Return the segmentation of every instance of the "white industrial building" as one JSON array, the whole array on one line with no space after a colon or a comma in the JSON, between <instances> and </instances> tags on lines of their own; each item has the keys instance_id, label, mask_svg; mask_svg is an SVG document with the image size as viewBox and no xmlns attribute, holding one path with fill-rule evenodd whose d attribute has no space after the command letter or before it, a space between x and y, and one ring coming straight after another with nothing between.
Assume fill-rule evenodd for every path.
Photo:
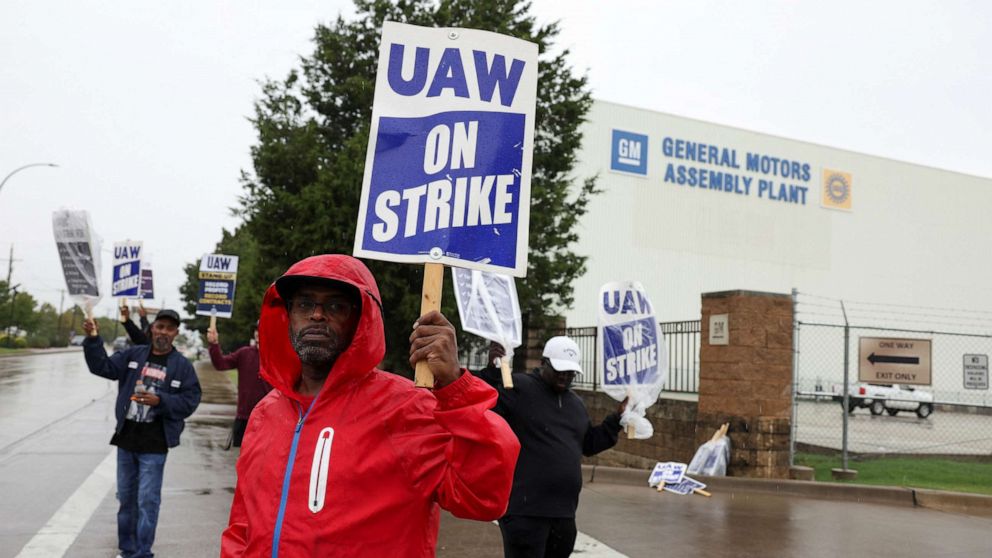
<instances>
[{"instance_id":1,"label":"white industrial building","mask_svg":"<svg viewBox=\"0 0 992 558\"><path fill-rule=\"evenodd\" d=\"M575 282L575 306L564 314L570 327L596 324L596 298L602 284L614 280L638 280L646 287L661 320L699 319L700 293L739 289L788 293L793 289L828 298L934 308L992 310L992 262L987 245L992 238L992 180L611 103L597 100L589 113L575 179L598 175L599 189L581 222L576 252L589 256L587 273Z\"/></svg>"},{"instance_id":2,"label":"white industrial building","mask_svg":"<svg viewBox=\"0 0 992 558\"><path fill-rule=\"evenodd\" d=\"M992 180L601 101L589 111L575 181L598 174L598 189L580 223L577 253L588 256L587 272L574 283L575 306L564 313L568 327L596 326L597 299L601 286L610 281L635 280L643 283L660 321L699 320L702 293L742 289L787 294L798 290L797 379L800 390L835 386L843 379L843 330L817 324L843 324L842 299L851 325L890 329L853 328L850 333L851 382L858 381L858 337L902 337L933 340L933 390L939 399L991 405L987 360L992 351L992 261L988 245L992 237ZM977 355L982 359L984 385L970 385L963 365Z\"/></svg>"}]
</instances>

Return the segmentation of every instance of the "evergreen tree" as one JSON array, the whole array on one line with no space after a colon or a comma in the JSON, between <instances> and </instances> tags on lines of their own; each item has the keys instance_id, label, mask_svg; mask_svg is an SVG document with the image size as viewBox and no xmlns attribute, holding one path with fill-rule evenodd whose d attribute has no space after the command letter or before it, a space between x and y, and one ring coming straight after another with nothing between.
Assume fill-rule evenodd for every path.
<instances>
[{"instance_id":1,"label":"evergreen tree","mask_svg":"<svg viewBox=\"0 0 992 558\"><path fill-rule=\"evenodd\" d=\"M251 243L256 251L250 279L245 268L239 269L238 310L250 302L257 309L262 293L244 288L243 279L259 290L300 258L323 253L352 253L369 130L382 22L388 20L425 26L484 29L536 42L540 51L531 205L528 277L516 283L527 328L542 328L573 301L571 284L584 270L585 258L570 251L577 237L575 227L596 187L593 177L574 183L572 173L581 139L579 128L591 103L585 77L573 75L566 62L567 51L554 55L548 53L558 32L557 24L539 26L528 12L531 3L512 0L356 0L357 17L349 22L339 17L333 24L316 26L313 53L283 80L264 82L262 99L257 102L253 122L258 132L258 144L251 149L255 172L241 175L245 189L238 212L245 224L217 247L222 252L226 241ZM409 327L419 314L423 266L366 261L378 281L386 318L387 354L383 367L398 372L411 373L407 358ZM457 325L457 314L450 279L446 279L442 310ZM195 303L196 281L192 266L184 293L188 305Z\"/></svg>"}]
</instances>

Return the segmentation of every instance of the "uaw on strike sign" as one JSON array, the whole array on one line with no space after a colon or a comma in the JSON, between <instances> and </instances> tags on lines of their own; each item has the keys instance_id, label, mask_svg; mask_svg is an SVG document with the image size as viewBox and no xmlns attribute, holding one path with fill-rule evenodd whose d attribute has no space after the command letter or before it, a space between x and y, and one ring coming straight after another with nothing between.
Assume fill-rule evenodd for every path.
<instances>
[{"instance_id":1,"label":"uaw on strike sign","mask_svg":"<svg viewBox=\"0 0 992 558\"><path fill-rule=\"evenodd\" d=\"M113 263L111 297L139 297L141 275L140 277L141 264L142 242L129 240L121 242L114 243L114 259Z\"/></svg>"},{"instance_id":2,"label":"uaw on strike sign","mask_svg":"<svg viewBox=\"0 0 992 558\"><path fill-rule=\"evenodd\" d=\"M653 432L652 424L644 418L645 412L658 398L667 380L668 362L666 346L652 306L642 285L637 281L609 282L601 288L598 312L598 333L597 340L600 358L601 386L606 393L618 401L629 397L627 409L621 419L622 424L636 424L636 438L650 438Z\"/></svg>"},{"instance_id":3,"label":"uaw on strike sign","mask_svg":"<svg viewBox=\"0 0 992 558\"><path fill-rule=\"evenodd\" d=\"M520 276L526 273L531 169L537 76L537 44L480 30L426 28L385 21L383 27L372 119L354 253L358 257L410 263L438 263Z\"/></svg>"}]
</instances>

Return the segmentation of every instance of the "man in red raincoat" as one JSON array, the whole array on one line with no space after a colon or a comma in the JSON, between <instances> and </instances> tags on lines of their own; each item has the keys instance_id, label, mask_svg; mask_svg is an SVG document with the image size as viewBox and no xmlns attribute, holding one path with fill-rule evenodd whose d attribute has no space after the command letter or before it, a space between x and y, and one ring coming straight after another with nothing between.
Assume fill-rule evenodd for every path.
<instances>
[{"instance_id":1,"label":"man in red raincoat","mask_svg":"<svg viewBox=\"0 0 992 558\"><path fill-rule=\"evenodd\" d=\"M251 415L237 467L238 481L228 527L222 536L222 557L260 557L363 556L399 558L434 556L440 506L459 517L489 521L501 516L506 508L520 444L504 420L490 410L497 401L497 391L458 366L454 328L440 313L432 312L420 317L411 336L410 363L426 359L437 382L433 392L416 388L408 379L376 369L385 352L381 299L373 276L360 261L342 254L311 257L294 264L265 293L259 327L262 377L275 387Z\"/></svg>"}]
</instances>

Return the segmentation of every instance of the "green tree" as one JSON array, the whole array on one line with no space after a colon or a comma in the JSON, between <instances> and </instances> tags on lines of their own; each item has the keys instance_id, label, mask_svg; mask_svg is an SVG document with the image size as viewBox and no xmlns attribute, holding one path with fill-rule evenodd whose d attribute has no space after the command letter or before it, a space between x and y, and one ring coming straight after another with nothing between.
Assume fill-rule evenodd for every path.
<instances>
[{"instance_id":1,"label":"green tree","mask_svg":"<svg viewBox=\"0 0 992 558\"><path fill-rule=\"evenodd\" d=\"M30 332L36 327L40 319L35 310L37 303L36 299L21 286L15 291L9 288L6 281L0 281L0 328L4 331L15 327L19 330Z\"/></svg>"},{"instance_id":2,"label":"green tree","mask_svg":"<svg viewBox=\"0 0 992 558\"><path fill-rule=\"evenodd\" d=\"M32 347L45 348L52 346L56 341L56 331L58 324L58 313L55 307L48 303L43 303L34 313L36 319L33 328L28 332L27 339L28 345Z\"/></svg>"},{"instance_id":3,"label":"green tree","mask_svg":"<svg viewBox=\"0 0 992 558\"><path fill-rule=\"evenodd\" d=\"M516 284L527 327L544 327L573 301L571 284L584 270L585 258L572 252L577 221L585 212L589 197L596 192L594 178L573 182L576 151L581 141L579 130L591 101L585 77L574 75L566 62L567 50L553 55L550 50L558 31L557 24L539 25L529 13L530 3L513 0L400 0L356 0L357 17L349 22L339 17L333 24L316 26L313 53L282 81L265 81L253 120L259 139L251 151L255 172L241 175L245 190L238 211L245 223L232 236L250 236L257 250L254 286L266 284L299 259L320 253L350 253L353 246L372 107L381 27L384 19L425 26L480 28L536 42L541 52L533 166L528 276ZM397 372L410 373L407 357L409 327L419 313L423 266L367 261L379 284L386 316L387 355L383 366ZM446 277L442 310L457 323L451 283ZM191 277L186 289L187 303L195 287ZM239 298L246 292L239 284Z\"/></svg>"}]
</instances>

